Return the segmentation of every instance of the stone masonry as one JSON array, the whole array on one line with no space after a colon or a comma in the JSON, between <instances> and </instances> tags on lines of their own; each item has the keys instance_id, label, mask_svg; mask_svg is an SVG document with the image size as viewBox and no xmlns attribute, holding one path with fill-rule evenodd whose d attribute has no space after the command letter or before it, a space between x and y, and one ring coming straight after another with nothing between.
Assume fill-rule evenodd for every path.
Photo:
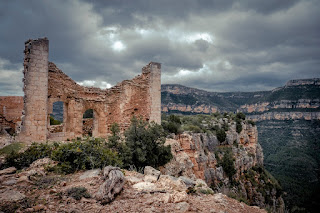
<instances>
[{"instance_id":1,"label":"stone masonry","mask_svg":"<svg viewBox=\"0 0 320 213\"><path fill-rule=\"evenodd\" d=\"M45 38L43 39L33 40L29 40L25 42L25 51L24 49L25 56L23 65L25 66L23 71L24 77L23 79L24 85L23 89L24 93L24 109L22 119L21 127L21 131L19 135L19 140L30 141L36 141L34 142L45 141L47 138L47 115L48 85L48 63L49 41Z\"/></svg>"},{"instance_id":2,"label":"stone masonry","mask_svg":"<svg viewBox=\"0 0 320 213\"><path fill-rule=\"evenodd\" d=\"M65 140L83 136L83 113L89 109L93 109L93 126L92 135L95 137L106 137L110 132L110 128L113 123L118 123L122 131L130 125L130 121L133 116L140 117L149 122L153 121L159 124L161 123L161 63L151 62L142 69L142 74L137 76L131 80L126 80L121 82L109 89L102 89L98 88L81 86L74 81L64 73L53 63L48 61L49 43L47 37L35 40L29 40L25 42L24 76L23 80L24 84L24 105L21 118L21 132L16 139L27 143L34 142L40 142L48 140ZM63 123L61 132L50 132L50 114L52 113L53 103L58 101L63 101Z\"/></svg>"}]
</instances>

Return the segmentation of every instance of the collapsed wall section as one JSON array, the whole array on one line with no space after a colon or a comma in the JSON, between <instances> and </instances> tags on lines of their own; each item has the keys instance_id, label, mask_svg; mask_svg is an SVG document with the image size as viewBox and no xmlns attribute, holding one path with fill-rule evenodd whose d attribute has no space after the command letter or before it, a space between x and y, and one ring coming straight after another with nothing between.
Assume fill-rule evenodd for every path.
<instances>
[{"instance_id":1,"label":"collapsed wall section","mask_svg":"<svg viewBox=\"0 0 320 213\"><path fill-rule=\"evenodd\" d=\"M22 112L23 108L23 97L19 96L2 96L4 97L0 97L0 135L3 130L18 131L17 128L18 128L21 121Z\"/></svg>"}]
</instances>

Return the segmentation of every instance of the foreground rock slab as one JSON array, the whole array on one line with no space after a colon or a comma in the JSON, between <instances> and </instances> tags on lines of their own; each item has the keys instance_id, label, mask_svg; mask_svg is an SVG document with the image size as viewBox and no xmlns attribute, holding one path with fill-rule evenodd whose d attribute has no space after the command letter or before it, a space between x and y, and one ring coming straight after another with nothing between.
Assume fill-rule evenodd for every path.
<instances>
[{"instance_id":1,"label":"foreground rock slab","mask_svg":"<svg viewBox=\"0 0 320 213\"><path fill-rule=\"evenodd\" d=\"M106 204L110 202L114 199L115 195L119 194L122 190L125 182L125 179L123 174L121 170L117 167L108 166L104 168L104 179L106 179L106 181L100 186L99 191L95 194L95 198L100 201L101 201L102 204Z\"/></svg>"}]
</instances>

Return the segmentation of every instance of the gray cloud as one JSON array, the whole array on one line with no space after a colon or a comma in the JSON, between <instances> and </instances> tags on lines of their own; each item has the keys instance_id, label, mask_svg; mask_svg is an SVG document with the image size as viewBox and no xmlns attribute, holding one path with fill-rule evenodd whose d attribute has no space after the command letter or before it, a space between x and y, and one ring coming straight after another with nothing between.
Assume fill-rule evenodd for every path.
<instances>
[{"instance_id":1,"label":"gray cloud","mask_svg":"<svg viewBox=\"0 0 320 213\"><path fill-rule=\"evenodd\" d=\"M163 83L177 83L214 91L251 91L269 89L280 86L289 79L319 77L320 46L320 2L315 0L302 0L266 1L246 0L242 1L204 0L197 1L189 0L172 1L168 0L138 0L134 1L114 0L103 1L93 0L78 0L64 1L34 0L26 1L13 0L2 2L0 10L0 57L1 61L0 72L0 95L22 95L21 84L24 40L47 36L50 41L50 60L54 62L67 74L78 82L85 82L98 86L113 85L125 79L129 79L140 73L141 68L150 61L162 62Z\"/></svg>"}]
</instances>

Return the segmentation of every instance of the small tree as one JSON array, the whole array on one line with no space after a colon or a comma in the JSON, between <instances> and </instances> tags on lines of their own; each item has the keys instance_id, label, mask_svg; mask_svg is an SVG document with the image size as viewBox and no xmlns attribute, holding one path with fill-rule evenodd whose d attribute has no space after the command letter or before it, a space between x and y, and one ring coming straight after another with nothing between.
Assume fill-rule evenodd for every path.
<instances>
[{"instance_id":1,"label":"small tree","mask_svg":"<svg viewBox=\"0 0 320 213\"><path fill-rule=\"evenodd\" d=\"M138 119L134 116L131 121L131 125L125 133L126 140L126 144L131 154L131 158L129 163L134 165L138 168L147 166L151 166L156 168L168 162L172 157L171 150L170 146L164 146L165 139L165 135L162 126L154 123L149 124L141 119Z\"/></svg>"},{"instance_id":2,"label":"small tree","mask_svg":"<svg viewBox=\"0 0 320 213\"><path fill-rule=\"evenodd\" d=\"M224 154L222 159L220 163L220 164L223 168L224 171L229 178L230 181L232 181L233 175L236 174L236 170L234 164L235 159L233 157L232 152L228 149Z\"/></svg>"},{"instance_id":3,"label":"small tree","mask_svg":"<svg viewBox=\"0 0 320 213\"><path fill-rule=\"evenodd\" d=\"M131 155L130 150L124 141L121 140L120 131L119 125L117 123L113 123L110 129L112 133L112 135L108 137L108 140L107 147L117 152L120 159L123 163L124 168L125 167L127 167L130 165L132 156Z\"/></svg>"},{"instance_id":4,"label":"small tree","mask_svg":"<svg viewBox=\"0 0 320 213\"><path fill-rule=\"evenodd\" d=\"M220 129L220 127L216 132L217 138L219 142L221 142L225 141L226 137L226 134L224 129Z\"/></svg>"}]
</instances>

